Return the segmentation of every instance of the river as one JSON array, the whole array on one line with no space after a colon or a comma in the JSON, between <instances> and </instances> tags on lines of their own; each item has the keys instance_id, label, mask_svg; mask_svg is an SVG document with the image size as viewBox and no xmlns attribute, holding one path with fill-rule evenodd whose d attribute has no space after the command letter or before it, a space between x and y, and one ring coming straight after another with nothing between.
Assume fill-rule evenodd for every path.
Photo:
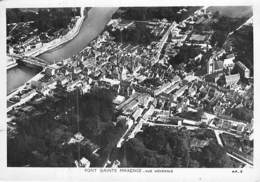
<instances>
[{"instance_id":1,"label":"river","mask_svg":"<svg viewBox=\"0 0 260 182\"><path fill-rule=\"evenodd\" d=\"M118 8L108 8L94 7L96 8L91 8L88 12L88 16L84 21L78 35L73 39L67 43L62 45L59 47L52 50L46 52L39 56L39 58L43 59L51 63L55 61L62 60L68 58L84 49L88 44L88 43L94 39L103 31L105 26L111 18L113 14L117 9Z\"/></svg>"},{"instance_id":2,"label":"river","mask_svg":"<svg viewBox=\"0 0 260 182\"><path fill-rule=\"evenodd\" d=\"M39 71L38 69L34 69L29 67L19 65L19 66L14 67L8 70L7 73L7 94L8 94L25 83L27 81L37 74Z\"/></svg>"},{"instance_id":3,"label":"river","mask_svg":"<svg viewBox=\"0 0 260 182\"><path fill-rule=\"evenodd\" d=\"M70 41L58 47L48 51L38 56L50 63L60 60L68 58L84 49L89 43L91 41L97 37L104 29L106 25L111 18L113 14L118 8L114 7L112 8L94 7L89 10L87 18L83 22L78 34ZM7 71L7 94L8 94L23 84L37 74L39 71L34 69L23 66L19 66L12 68Z\"/></svg>"}]
</instances>

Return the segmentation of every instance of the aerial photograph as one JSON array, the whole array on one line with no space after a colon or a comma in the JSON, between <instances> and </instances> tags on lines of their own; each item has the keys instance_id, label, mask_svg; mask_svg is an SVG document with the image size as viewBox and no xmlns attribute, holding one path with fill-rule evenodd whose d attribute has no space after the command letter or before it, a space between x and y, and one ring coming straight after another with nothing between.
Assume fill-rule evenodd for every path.
<instances>
[{"instance_id":1,"label":"aerial photograph","mask_svg":"<svg viewBox=\"0 0 260 182\"><path fill-rule=\"evenodd\" d=\"M254 168L254 95L253 10L251 6L167 6L163 7L86 7L6 8L6 63L7 85L6 105L7 123L7 167L64 167L87 168Z\"/></svg>"}]
</instances>

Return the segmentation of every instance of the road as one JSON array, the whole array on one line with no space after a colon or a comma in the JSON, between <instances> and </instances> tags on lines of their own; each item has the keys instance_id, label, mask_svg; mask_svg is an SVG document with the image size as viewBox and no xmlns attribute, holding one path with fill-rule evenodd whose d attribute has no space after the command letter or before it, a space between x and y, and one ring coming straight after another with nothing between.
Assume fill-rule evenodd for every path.
<instances>
[{"instance_id":1,"label":"road","mask_svg":"<svg viewBox=\"0 0 260 182\"><path fill-rule=\"evenodd\" d=\"M252 163L246 162L246 161L239 158L227 152L227 155L232 158L246 165L244 166L246 167L253 167Z\"/></svg>"},{"instance_id":2,"label":"road","mask_svg":"<svg viewBox=\"0 0 260 182\"><path fill-rule=\"evenodd\" d=\"M177 24L178 25L174 20L170 26L167 31L162 38L159 43L159 47L157 55L153 64L153 65L157 63L158 62L161 55L161 52L164 46L168 39L169 35L174 28L176 28ZM204 9L207 9L208 7L209 6L205 6L197 10L193 13L193 15L200 11ZM192 15L187 18L181 21L180 23L183 22L187 21L187 19L189 19Z\"/></svg>"},{"instance_id":3,"label":"road","mask_svg":"<svg viewBox=\"0 0 260 182\"><path fill-rule=\"evenodd\" d=\"M244 26L247 25L253 21L253 17L250 17L248 20L241 25L235 30L229 33L227 37L227 38L233 34L235 34L233 33L240 29Z\"/></svg>"}]
</instances>

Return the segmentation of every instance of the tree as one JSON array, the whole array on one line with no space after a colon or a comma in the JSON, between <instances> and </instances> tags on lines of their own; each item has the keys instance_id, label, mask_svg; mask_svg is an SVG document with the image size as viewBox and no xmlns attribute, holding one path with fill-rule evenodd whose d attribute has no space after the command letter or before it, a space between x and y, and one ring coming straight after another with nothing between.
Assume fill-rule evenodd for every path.
<instances>
[{"instance_id":1,"label":"tree","mask_svg":"<svg viewBox=\"0 0 260 182\"><path fill-rule=\"evenodd\" d=\"M213 13L213 17L211 18L217 19L221 16L220 15L219 11L217 11Z\"/></svg>"},{"instance_id":2,"label":"tree","mask_svg":"<svg viewBox=\"0 0 260 182\"><path fill-rule=\"evenodd\" d=\"M210 142L210 144L202 149L201 155L202 159L202 162L203 166L210 167L222 167L231 166L229 165L228 165L230 161L228 159L225 150L216 143L214 142Z\"/></svg>"}]
</instances>

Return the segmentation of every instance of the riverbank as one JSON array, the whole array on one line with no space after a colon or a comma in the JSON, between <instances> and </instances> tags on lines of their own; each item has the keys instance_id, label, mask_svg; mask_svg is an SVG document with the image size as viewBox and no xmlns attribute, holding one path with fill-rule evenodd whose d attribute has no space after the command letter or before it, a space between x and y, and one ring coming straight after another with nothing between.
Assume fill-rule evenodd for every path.
<instances>
[{"instance_id":1,"label":"riverbank","mask_svg":"<svg viewBox=\"0 0 260 182\"><path fill-rule=\"evenodd\" d=\"M74 28L69 31L66 35L45 44L41 48L24 53L25 56L31 56L35 57L40 55L44 53L45 52L49 51L73 39L79 32L81 26L84 20L85 16L81 17L80 17L75 24Z\"/></svg>"},{"instance_id":2,"label":"riverbank","mask_svg":"<svg viewBox=\"0 0 260 182\"><path fill-rule=\"evenodd\" d=\"M7 101L11 98L18 94L21 91L32 81L37 81L41 79L44 75L42 72L40 72L25 83L14 91L11 92L7 97ZM35 95L37 94L35 93L31 95L33 96L31 97L27 97L24 99L23 99L17 103L12 105L7 108L7 112L11 110L12 108L22 104L28 101L28 99L30 99Z\"/></svg>"},{"instance_id":3,"label":"riverbank","mask_svg":"<svg viewBox=\"0 0 260 182\"><path fill-rule=\"evenodd\" d=\"M7 56L7 61L6 70L8 70L16 66L17 66L16 60L13 58L9 56Z\"/></svg>"},{"instance_id":4,"label":"riverbank","mask_svg":"<svg viewBox=\"0 0 260 182\"><path fill-rule=\"evenodd\" d=\"M13 68L17 66L18 64L15 62L8 64L6 68L8 70Z\"/></svg>"}]
</instances>

